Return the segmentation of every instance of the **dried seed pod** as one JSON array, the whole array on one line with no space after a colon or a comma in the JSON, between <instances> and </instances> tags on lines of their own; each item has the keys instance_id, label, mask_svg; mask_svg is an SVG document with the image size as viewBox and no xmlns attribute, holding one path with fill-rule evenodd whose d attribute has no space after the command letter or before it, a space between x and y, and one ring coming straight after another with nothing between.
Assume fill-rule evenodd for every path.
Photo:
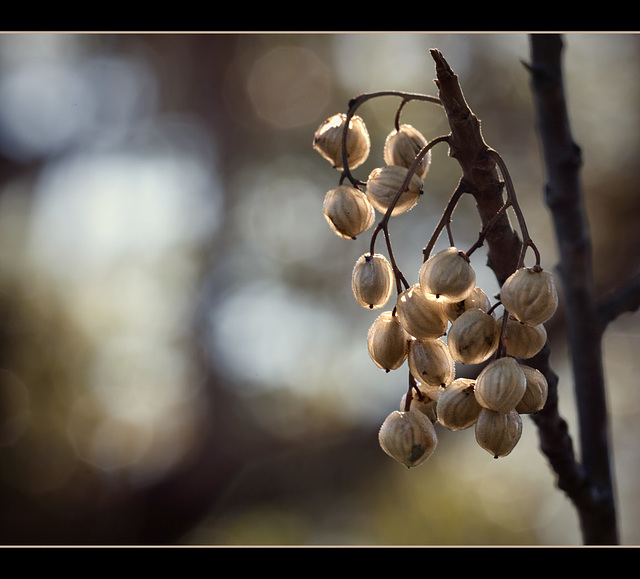
<instances>
[{"instance_id":1,"label":"dried seed pod","mask_svg":"<svg viewBox=\"0 0 640 579\"><path fill-rule=\"evenodd\" d=\"M448 321L445 315L442 302L432 297L425 296L416 283L399 295L396 304L396 309L399 322L410 335L418 339L429 338L437 338L443 335L447 329Z\"/></svg>"},{"instance_id":2,"label":"dried seed pod","mask_svg":"<svg viewBox=\"0 0 640 579\"><path fill-rule=\"evenodd\" d=\"M543 408L546 402L548 393L548 383L544 375L538 370L527 365L521 364L521 368L524 373L526 380L526 388L522 399L515 407L516 411L522 414L528 414L537 412Z\"/></svg>"},{"instance_id":3,"label":"dried seed pod","mask_svg":"<svg viewBox=\"0 0 640 579\"><path fill-rule=\"evenodd\" d=\"M344 129L346 124L347 114L340 113L330 117L321 124L314 135L313 142L313 148L317 151L338 170L343 170L343 155L342 146ZM349 121L346 140L347 161L351 170L363 164L368 157L370 150L370 137L363 119L355 115Z\"/></svg>"},{"instance_id":4,"label":"dried seed pod","mask_svg":"<svg viewBox=\"0 0 640 579\"><path fill-rule=\"evenodd\" d=\"M411 373L424 389L429 390L445 387L455 379L455 365L448 348L444 342L438 339L414 339L409 344L408 364Z\"/></svg>"},{"instance_id":5,"label":"dried seed pod","mask_svg":"<svg viewBox=\"0 0 640 579\"><path fill-rule=\"evenodd\" d=\"M506 348L507 355L523 359L528 359L536 355L545 345L547 338L547 331L543 324L539 324L534 326L520 322L512 316L508 316L506 330ZM504 315L499 319L498 323L502 325Z\"/></svg>"},{"instance_id":6,"label":"dried seed pod","mask_svg":"<svg viewBox=\"0 0 640 579\"><path fill-rule=\"evenodd\" d=\"M436 410L437 404L437 400L430 397L421 392L413 395L410 406L411 410L419 411L426 415L433 424L437 421L437 415ZM401 399L399 408L402 412L406 410L406 392Z\"/></svg>"},{"instance_id":7,"label":"dried seed pod","mask_svg":"<svg viewBox=\"0 0 640 579\"><path fill-rule=\"evenodd\" d=\"M454 247L450 247L429 257L422 265L419 272L419 285L424 293L434 295L446 302L458 302L464 300L472 291L475 286L476 276L468 258L465 253Z\"/></svg>"},{"instance_id":8,"label":"dried seed pod","mask_svg":"<svg viewBox=\"0 0 640 579\"><path fill-rule=\"evenodd\" d=\"M367 181L365 192L371 203L379 212L386 213L398 193L402 187L408 174L408 169L394 164L374 169L370 174ZM418 201L423 189L422 179L414 173L405 188L398 198L392 210L391 215L395 216L406 212L413 208Z\"/></svg>"},{"instance_id":9,"label":"dried seed pod","mask_svg":"<svg viewBox=\"0 0 640 579\"><path fill-rule=\"evenodd\" d=\"M486 361L498 348L500 336L500 327L493 316L478 308L473 308L467 310L452 323L447 336L448 347L454 360L466 364L476 364Z\"/></svg>"},{"instance_id":10,"label":"dried seed pod","mask_svg":"<svg viewBox=\"0 0 640 579\"><path fill-rule=\"evenodd\" d=\"M516 360L510 357L503 357L490 362L482 371L477 378L475 390L476 398L481 406L497 412L508 413L522 400L526 387L526 381L524 373Z\"/></svg>"},{"instance_id":11,"label":"dried seed pod","mask_svg":"<svg viewBox=\"0 0 640 579\"><path fill-rule=\"evenodd\" d=\"M417 129L410 125L406 124L402 124L398 129L389 133L386 139L383 152L384 161L389 165L396 165L407 168L411 167L417 155L423 147L427 145L427 141L423 135ZM418 164L415 171L419 177L424 178L428 171L432 153L428 151Z\"/></svg>"},{"instance_id":12,"label":"dried seed pod","mask_svg":"<svg viewBox=\"0 0 640 579\"><path fill-rule=\"evenodd\" d=\"M349 239L354 239L373 225L375 218L375 212L369 200L363 192L351 185L340 185L336 188L332 189L326 193L323 204L323 211L325 218L334 232L341 237Z\"/></svg>"},{"instance_id":13,"label":"dried seed pod","mask_svg":"<svg viewBox=\"0 0 640 579\"><path fill-rule=\"evenodd\" d=\"M491 309L491 304L489 299L485 292L480 288L476 286L464 300L457 302L448 302L444 303L444 309L448 319L452 322L468 309L477 308L487 312Z\"/></svg>"},{"instance_id":14,"label":"dried seed pod","mask_svg":"<svg viewBox=\"0 0 640 579\"><path fill-rule=\"evenodd\" d=\"M352 273L352 289L357 302L362 306L371 309L377 309L383 307L388 301L393 291L394 276L392 268L388 260L382 254L376 254L372 255L368 253L363 255L357 260Z\"/></svg>"},{"instance_id":15,"label":"dried seed pod","mask_svg":"<svg viewBox=\"0 0 640 579\"><path fill-rule=\"evenodd\" d=\"M409 341L411 338L398 321L396 316L390 311L385 311L378 316L369 329L367 337L367 341L369 354L374 363L380 368L389 371L399 368L404 362L408 355L409 347Z\"/></svg>"},{"instance_id":16,"label":"dried seed pod","mask_svg":"<svg viewBox=\"0 0 640 579\"><path fill-rule=\"evenodd\" d=\"M500 293L500 299L506 310L521 322L531 325L542 324L552 317L558 307L558 296L553 275L539 266L535 266L530 268L522 267L509 276L502 286Z\"/></svg>"},{"instance_id":17,"label":"dried seed pod","mask_svg":"<svg viewBox=\"0 0 640 579\"><path fill-rule=\"evenodd\" d=\"M437 437L434 425L425 414L416 410L403 411L397 410L390 413L384 421L379 431L379 443L383 451L400 463L408 467L414 467L422 463L430 457L437 445Z\"/></svg>"},{"instance_id":18,"label":"dried seed pod","mask_svg":"<svg viewBox=\"0 0 640 579\"><path fill-rule=\"evenodd\" d=\"M522 432L522 420L518 412L514 409L507 413L498 412L483 408L479 414L475 426L475 435L477 443L495 458L504 457L508 455L515 447L520 439Z\"/></svg>"},{"instance_id":19,"label":"dried seed pod","mask_svg":"<svg viewBox=\"0 0 640 579\"><path fill-rule=\"evenodd\" d=\"M453 431L462 430L470 427L475 423L482 408L477 401L474 393L475 381L467 378L457 378L442 391L437 401L436 410L437 419L446 428Z\"/></svg>"}]
</instances>

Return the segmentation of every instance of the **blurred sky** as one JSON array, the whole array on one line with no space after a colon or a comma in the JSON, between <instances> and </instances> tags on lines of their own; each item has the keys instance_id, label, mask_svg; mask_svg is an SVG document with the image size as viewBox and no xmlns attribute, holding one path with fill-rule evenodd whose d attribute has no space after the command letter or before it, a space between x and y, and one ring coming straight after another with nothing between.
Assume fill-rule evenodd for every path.
<instances>
[{"instance_id":1,"label":"blurred sky","mask_svg":"<svg viewBox=\"0 0 640 579\"><path fill-rule=\"evenodd\" d=\"M459 76L469 104L482 121L484 138L506 158L545 268L554 269L557 254L550 220L542 199L544 182L526 69L528 39L525 34L346 33L342 34L0 34L0 263L4 325L0 388L3 421L0 432L3 484L30 501L67 516L97 502L90 493L137 493L167 480L217 432L213 464L223 491L206 501L189 531L172 539L184 544L580 544L576 517L539 452L534 424L525 418L525 435L511 457L496 461L476 445L471 431L444 436L434 456L417 470L405 471L377 449L376 430L406 390L406 376L381 372L368 357L365 335L376 314L356 305L349 282L354 262L368 247L367 233L355 241L339 239L328 227L320 210L325 192L336 185L339 175L311 147L314 131L326 117L345 111L350 96L386 88L436 94L430 48L438 47ZM632 34L568 34L566 40L567 91L575 137L585 151L584 184L592 222L597 283L602 290L615 286L637 265L629 256L638 244L636 174L639 38ZM637 315L626 315L608 330L605 346L622 535L625 544L639 543L637 473L639 328ZM262 449L271 445L308 460L330 440L348 440L354 431L365 432L372 455L348 461L350 476L371 482L316 495L313 508L283 499L288 484L303 496L307 480L278 481ZM423 248L460 174L445 149L436 149L419 206L391 223L391 240L405 275L415 282ZM362 111L374 144L370 158L357 172L362 179L382 161L382 142L392 126L397 99L368 102ZM449 131L441 111L431 104L410 103L402 115L431 139ZM575 429L571 382L560 324L555 335L553 360L560 377L561 410ZM463 202L452 223L457 244L469 247L480 229L472 204ZM480 250L474 259L480 285L492 296L498 288ZM137 538L114 531L95 540L135 543ZM84 468L94 473L91 485L77 481ZM323 476L337 467L322 455ZM19 540L29 542L31 528L26 521ZM237 470L223 479L227 463Z\"/></svg>"}]
</instances>

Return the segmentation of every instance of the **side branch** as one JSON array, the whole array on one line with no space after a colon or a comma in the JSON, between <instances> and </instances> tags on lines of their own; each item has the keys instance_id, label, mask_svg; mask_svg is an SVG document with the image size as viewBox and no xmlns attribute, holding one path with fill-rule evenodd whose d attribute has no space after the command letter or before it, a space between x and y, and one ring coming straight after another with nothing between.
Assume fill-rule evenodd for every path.
<instances>
[{"instance_id":1,"label":"side branch","mask_svg":"<svg viewBox=\"0 0 640 579\"><path fill-rule=\"evenodd\" d=\"M605 331L608 325L624 313L633 312L637 311L640 307L640 272L638 272L620 288L601 299L597 307L599 327L602 334Z\"/></svg>"}]
</instances>

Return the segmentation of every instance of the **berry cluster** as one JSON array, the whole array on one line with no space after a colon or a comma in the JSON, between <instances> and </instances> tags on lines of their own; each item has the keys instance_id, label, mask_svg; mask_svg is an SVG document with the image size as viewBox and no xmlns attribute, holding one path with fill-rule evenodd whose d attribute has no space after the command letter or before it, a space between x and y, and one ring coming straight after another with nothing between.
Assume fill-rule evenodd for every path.
<instances>
[{"instance_id":1,"label":"berry cluster","mask_svg":"<svg viewBox=\"0 0 640 579\"><path fill-rule=\"evenodd\" d=\"M388 373L408 364L409 386L397 409L390 413L379 430L379 443L386 453L408 468L422 463L434 452L437 442L436 424L453 431L474 427L477 443L495 458L508 456L522 435L522 414L539 412L546 402L548 385L542 373L522 362L540 352L547 339L544 323L556 312L558 298L552 274L540 268L538 251L526 232L518 267L504 283L495 304L477 284L471 256L486 236L488 224L473 247L464 252L454 245L448 218L434 234L424 251L416 282L411 285L400 271L392 251L388 228L389 219L415 208L423 192L423 181L429 172L432 146L447 139L440 137L429 142L415 127L399 122L400 109L416 95L404 96L396 117L395 127L386 138L383 154L385 165L371 171L365 183L354 178L349 170L359 166L367 159L372 145L363 119L352 113L361 102L351 101L349 113L333 115L318 128L312 146L342 174L338 187L327 192L323 206L324 217L338 236L351 240L374 226L376 211L384 215L372 234L370 249L358 259L351 274L354 299L364 308L382 311L370 327L366 341L372 362ZM456 364L484 364L476 379L456 377ZM448 229L450 246L434 254L429 254L442 228ZM501 212L512 206L522 227L524 223L512 189L508 187L508 198ZM377 233L384 232L388 256L375 252ZM524 256L529 246L536 252L536 265L525 267ZM451 201L445 213L450 216L456 204ZM495 315L499 305L504 310L500 319Z\"/></svg>"}]
</instances>

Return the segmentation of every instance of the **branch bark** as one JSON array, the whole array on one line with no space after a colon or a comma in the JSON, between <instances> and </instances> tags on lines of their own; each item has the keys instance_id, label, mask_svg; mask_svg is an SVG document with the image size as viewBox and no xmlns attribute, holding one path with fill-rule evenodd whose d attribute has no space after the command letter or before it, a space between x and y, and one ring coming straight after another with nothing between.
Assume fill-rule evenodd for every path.
<instances>
[{"instance_id":1,"label":"branch bark","mask_svg":"<svg viewBox=\"0 0 640 579\"><path fill-rule=\"evenodd\" d=\"M572 136L564 92L562 64L563 41L561 35L533 34L531 38L531 80L543 155L547 174L545 198L553 219L559 251L559 269L565 302L568 336L579 424L581 453L584 475L579 482L580 492L569 492L578 508L585 544L617 544L618 540L609 441L607 408L601 340L602 333L593 280L590 233L584 206L580 180L581 152ZM585 494L584 488L591 489Z\"/></svg>"},{"instance_id":2,"label":"branch bark","mask_svg":"<svg viewBox=\"0 0 640 579\"><path fill-rule=\"evenodd\" d=\"M503 195L504 183L500 178L495 161L488 153L489 149L483 138L479 120L469 107L462 92L457 76L439 51L432 48L431 54L435 62L436 78L435 83L439 90L439 97L448 119L451 132L449 137L450 155L460 164L462 175L458 187L474 197L483 227L488 224L504 204ZM505 212L492 226L485 239L488 246L488 265L494 272L501 285L516 268L522 243L517 233L512 227Z\"/></svg>"}]
</instances>

